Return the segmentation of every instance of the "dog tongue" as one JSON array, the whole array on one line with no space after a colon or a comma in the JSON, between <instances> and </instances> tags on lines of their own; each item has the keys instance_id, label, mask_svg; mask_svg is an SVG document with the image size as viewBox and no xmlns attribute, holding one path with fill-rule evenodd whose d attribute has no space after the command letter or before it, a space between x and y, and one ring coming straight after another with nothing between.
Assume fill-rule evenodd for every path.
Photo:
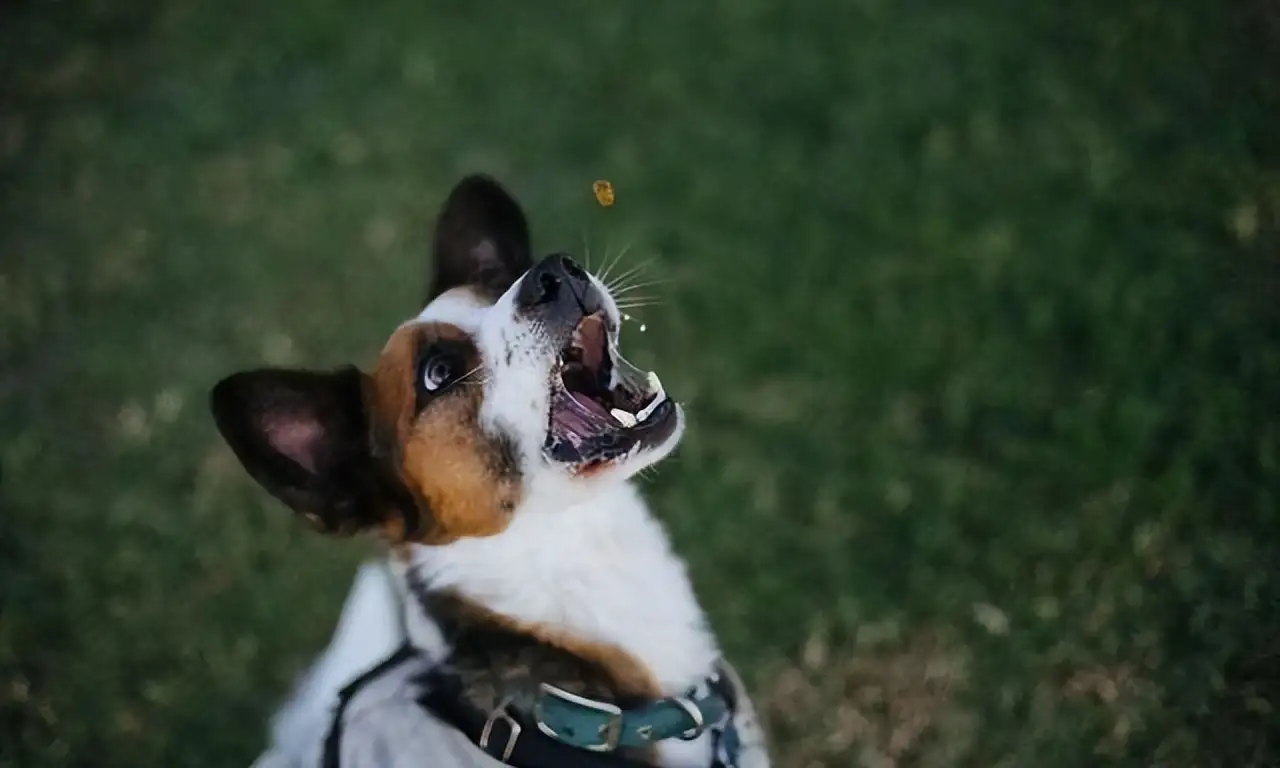
<instances>
[{"instance_id":1,"label":"dog tongue","mask_svg":"<svg viewBox=\"0 0 1280 768\"><path fill-rule=\"evenodd\" d=\"M606 433L612 428L613 422L603 407L589 398L566 392L558 392L553 397L551 407L552 429L548 437L549 441L563 441L575 446L587 439Z\"/></svg>"},{"instance_id":2,"label":"dog tongue","mask_svg":"<svg viewBox=\"0 0 1280 768\"><path fill-rule=\"evenodd\" d=\"M577 327L575 340L582 351L582 364L592 371L599 371L603 364L606 351L606 334L604 321L600 312L585 317Z\"/></svg>"}]
</instances>

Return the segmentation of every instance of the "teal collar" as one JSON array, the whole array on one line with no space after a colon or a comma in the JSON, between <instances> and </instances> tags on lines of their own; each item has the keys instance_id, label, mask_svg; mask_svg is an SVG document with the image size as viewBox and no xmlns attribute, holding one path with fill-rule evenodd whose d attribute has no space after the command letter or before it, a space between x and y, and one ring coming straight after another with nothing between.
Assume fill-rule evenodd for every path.
<instances>
[{"instance_id":1,"label":"teal collar","mask_svg":"<svg viewBox=\"0 0 1280 768\"><path fill-rule=\"evenodd\" d=\"M663 698L633 709L622 709L613 704L582 697L544 683L533 713L537 727L544 734L566 744L595 752L611 752L620 747L645 747L669 738L695 739L710 727L719 725L731 712L731 702L722 690L721 677L709 679L703 692L690 691L688 695Z\"/></svg>"}]
</instances>

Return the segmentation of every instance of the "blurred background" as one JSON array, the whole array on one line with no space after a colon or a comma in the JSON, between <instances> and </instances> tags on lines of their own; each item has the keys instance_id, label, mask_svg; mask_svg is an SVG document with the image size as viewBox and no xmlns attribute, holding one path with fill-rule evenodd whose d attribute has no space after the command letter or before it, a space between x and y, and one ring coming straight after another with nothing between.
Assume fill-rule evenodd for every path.
<instances>
[{"instance_id":1,"label":"blurred background","mask_svg":"<svg viewBox=\"0 0 1280 768\"><path fill-rule=\"evenodd\" d=\"M1280 255L1280 13L1273 2L906 3L885 1L668 3L7 0L0 10L0 766L245 766L264 744L267 715L330 633L355 567L374 547L316 537L250 482L215 434L205 400L217 378L251 365L369 363L394 325L417 311L426 281L431 218L454 182L475 170L496 173L528 207L537 250L610 255L658 280L628 353L691 403L692 427L680 452L644 485L683 553L725 647L749 679L775 739L779 766L1280 765ZM606 210L591 197L594 179L611 180L618 202Z\"/></svg>"}]
</instances>

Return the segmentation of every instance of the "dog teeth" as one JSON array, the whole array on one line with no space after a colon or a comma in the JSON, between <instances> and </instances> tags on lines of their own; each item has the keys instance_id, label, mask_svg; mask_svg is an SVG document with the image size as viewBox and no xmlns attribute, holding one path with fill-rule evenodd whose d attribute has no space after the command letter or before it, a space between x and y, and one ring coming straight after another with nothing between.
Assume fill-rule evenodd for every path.
<instances>
[{"instance_id":1,"label":"dog teeth","mask_svg":"<svg viewBox=\"0 0 1280 768\"><path fill-rule=\"evenodd\" d=\"M660 404L666 400L665 393L660 393L652 402L634 416L638 422L642 422L648 419Z\"/></svg>"},{"instance_id":2,"label":"dog teeth","mask_svg":"<svg viewBox=\"0 0 1280 768\"><path fill-rule=\"evenodd\" d=\"M654 396L651 402L643 409L636 414L636 419L640 422L645 421L667 398L661 382L656 373L650 371L647 376L647 381L649 389L654 392Z\"/></svg>"},{"instance_id":3,"label":"dog teeth","mask_svg":"<svg viewBox=\"0 0 1280 768\"><path fill-rule=\"evenodd\" d=\"M612 409L610 412L611 416L625 427L629 428L635 426L638 422L637 416L624 410L618 409Z\"/></svg>"}]
</instances>

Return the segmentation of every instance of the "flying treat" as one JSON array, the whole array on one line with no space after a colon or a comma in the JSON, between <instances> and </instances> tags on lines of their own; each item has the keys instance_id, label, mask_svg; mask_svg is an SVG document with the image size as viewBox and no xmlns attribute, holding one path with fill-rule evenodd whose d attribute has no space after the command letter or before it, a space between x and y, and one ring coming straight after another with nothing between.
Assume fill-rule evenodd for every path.
<instances>
[{"instance_id":1,"label":"flying treat","mask_svg":"<svg viewBox=\"0 0 1280 768\"><path fill-rule=\"evenodd\" d=\"M596 199L601 206L605 207L609 207L613 205L615 201L615 195L614 190L610 182L606 180L596 180L593 185L593 191Z\"/></svg>"}]
</instances>

